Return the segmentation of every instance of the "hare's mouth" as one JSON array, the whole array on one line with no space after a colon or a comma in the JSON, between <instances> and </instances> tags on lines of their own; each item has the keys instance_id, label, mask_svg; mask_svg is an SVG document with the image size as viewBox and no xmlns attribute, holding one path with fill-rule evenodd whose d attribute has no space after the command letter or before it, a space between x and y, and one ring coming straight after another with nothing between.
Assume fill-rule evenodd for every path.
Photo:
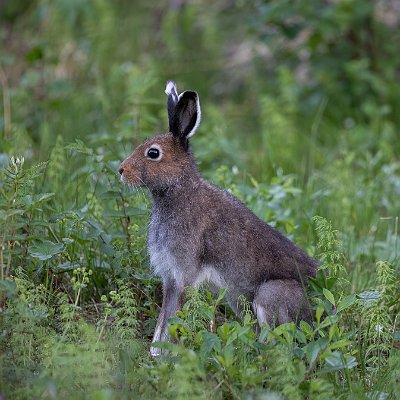
<instances>
[{"instance_id":1,"label":"hare's mouth","mask_svg":"<svg viewBox=\"0 0 400 400\"><path fill-rule=\"evenodd\" d=\"M122 174L121 175L120 180L122 183L127 185L131 187L132 188L136 188L140 187L145 186L145 185L141 178L137 176L131 176L127 177L124 173Z\"/></svg>"},{"instance_id":2,"label":"hare's mouth","mask_svg":"<svg viewBox=\"0 0 400 400\"><path fill-rule=\"evenodd\" d=\"M124 184L131 186L134 185L134 182L131 181L133 180L129 178L125 175L127 174L122 173L120 177L120 181Z\"/></svg>"}]
</instances>

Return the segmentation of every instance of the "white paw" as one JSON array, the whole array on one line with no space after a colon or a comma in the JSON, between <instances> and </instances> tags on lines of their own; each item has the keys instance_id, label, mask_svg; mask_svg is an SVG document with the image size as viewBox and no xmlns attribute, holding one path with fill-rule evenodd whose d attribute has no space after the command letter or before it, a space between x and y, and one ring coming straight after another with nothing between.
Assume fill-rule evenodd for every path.
<instances>
[{"instance_id":1,"label":"white paw","mask_svg":"<svg viewBox=\"0 0 400 400\"><path fill-rule=\"evenodd\" d=\"M159 348L152 347L151 346L150 351L151 356L156 357L160 356L161 354L161 349Z\"/></svg>"}]
</instances>

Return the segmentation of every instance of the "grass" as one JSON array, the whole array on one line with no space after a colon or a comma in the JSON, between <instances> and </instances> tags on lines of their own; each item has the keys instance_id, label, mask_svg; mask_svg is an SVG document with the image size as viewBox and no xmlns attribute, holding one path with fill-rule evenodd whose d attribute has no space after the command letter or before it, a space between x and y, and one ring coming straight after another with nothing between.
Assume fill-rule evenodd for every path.
<instances>
[{"instance_id":1,"label":"grass","mask_svg":"<svg viewBox=\"0 0 400 400\"><path fill-rule=\"evenodd\" d=\"M393 364L398 363L397 337L399 285L398 272L393 263L397 260L392 235L398 232L388 232L386 241L376 242L377 233L358 253L353 250L362 244L355 231L340 235L323 217L297 222L288 204L301 206L306 194L294 186L294 178L278 174L269 184L258 183L253 177L247 184L237 174L238 182L231 180L235 176L225 167L214 172L214 180L238 195L263 217L298 241L301 237L322 263L318 277L311 285L310 294L316 315L314 326L303 323L297 328L290 323L273 329L265 327L257 337L252 330L255 321L249 307L242 320L237 321L225 304L223 292L217 300L208 292L190 291L184 308L171 323L170 332L176 344L160 343L168 352L158 359L151 359L148 352L160 300L160 283L149 273L145 242L149 198L143 193L132 194L119 184L109 152L87 147L82 141L64 146L59 139L47 162L28 168L23 158L12 158L3 172L2 214L5 230L2 237L1 324L2 370L0 391L7 398L68 398L74 393L75 398L129 398L136 395L142 398L177 398L216 396L223 398L274 396L281 398L323 398L333 395L345 398L361 398L385 395L394 399L398 380ZM374 265L375 254L365 254L367 250L391 255ZM346 247L343 238L350 238L357 244ZM72 181L61 176L76 173ZM301 231L309 224L306 231L308 240Z\"/></svg>"}]
</instances>

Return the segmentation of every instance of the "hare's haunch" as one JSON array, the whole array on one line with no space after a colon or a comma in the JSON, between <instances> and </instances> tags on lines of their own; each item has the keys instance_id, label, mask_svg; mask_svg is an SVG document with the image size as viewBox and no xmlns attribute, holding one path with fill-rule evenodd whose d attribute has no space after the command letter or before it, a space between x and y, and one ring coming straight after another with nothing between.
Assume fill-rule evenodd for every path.
<instances>
[{"instance_id":1,"label":"hare's haunch","mask_svg":"<svg viewBox=\"0 0 400 400\"><path fill-rule=\"evenodd\" d=\"M242 203L227 192L210 184L201 177L189 147L189 140L199 126L201 115L199 98L196 92L188 91L178 94L175 83L169 81L166 88L169 123L169 133L157 135L139 145L129 157L122 162L119 169L122 182L137 186L147 187L152 194L153 202L148 239L148 248L152 267L155 273L161 277L163 284L163 303L152 342L168 339L167 321L182 307L184 300L184 288L207 281L214 286L227 288L227 298L232 308L239 314L238 298L242 294L251 302L259 323L278 324L301 319L310 320L311 316L304 290L308 277L315 276L318 263L288 239L256 216ZM159 354L158 349L152 348L152 354Z\"/></svg>"}]
</instances>

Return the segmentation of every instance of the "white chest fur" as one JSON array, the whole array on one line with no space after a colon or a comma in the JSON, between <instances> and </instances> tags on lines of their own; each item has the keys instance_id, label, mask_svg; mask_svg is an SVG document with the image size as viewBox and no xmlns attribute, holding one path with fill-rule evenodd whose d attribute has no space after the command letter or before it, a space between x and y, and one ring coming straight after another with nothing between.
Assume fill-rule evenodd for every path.
<instances>
[{"instance_id":1,"label":"white chest fur","mask_svg":"<svg viewBox=\"0 0 400 400\"><path fill-rule=\"evenodd\" d=\"M149 245L150 261L152 268L155 274L159 276L163 279L171 278L183 286L184 284L183 273L180 271L178 263L176 259L168 248L168 247L157 244L151 244L149 240Z\"/></svg>"},{"instance_id":2,"label":"white chest fur","mask_svg":"<svg viewBox=\"0 0 400 400\"><path fill-rule=\"evenodd\" d=\"M204 266L199 272L196 277L193 284L194 286L198 286L199 285L203 282L207 282L211 283L214 287L220 288L227 287L227 285L222 275L212 266Z\"/></svg>"},{"instance_id":3,"label":"white chest fur","mask_svg":"<svg viewBox=\"0 0 400 400\"><path fill-rule=\"evenodd\" d=\"M196 255L192 247L196 247L197 243L188 239L188 244L192 244L185 253L177 257L176 255L176 244L174 240L174 227L161 223L157 213L153 213L150 223L148 239L148 247L151 266L155 274L159 276L163 279L172 279L181 287L189 285L192 286L197 286L204 282L208 282L217 288L228 287L227 283L217 267L213 265L198 264L198 258L191 259L190 254Z\"/></svg>"},{"instance_id":4,"label":"white chest fur","mask_svg":"<svg viewBox=\"0 0 400 400\"><path fill-rule=\"evenodd\" d=\"M183 272L179 267L178 261L172 252L171 233L169 227L160 223L157 213L153 213L150 223L148 238L148 248L151 266L155 274L159 276L164 280L169 278L173 279L182 286L184 286L184 281Z\"/></svg>"},{"instance_id":5,"label":"white chest fur","mask_svg":"<svg viewBox=\"0 0 400 400\"><path fill-rule=\"evenodd\" d=\"M167 247L155 243L151 244L149 240L150 262L154 273L164 279L170 278L174 279L177 284L182 287L186 285L197 286L204 282L208 282L218 288L228 287L223 277L213 266L200 266L199 270L195 271L193 275L185 278L184 273L181 269L178 261Z\"/></svg>"}]
</instances>

